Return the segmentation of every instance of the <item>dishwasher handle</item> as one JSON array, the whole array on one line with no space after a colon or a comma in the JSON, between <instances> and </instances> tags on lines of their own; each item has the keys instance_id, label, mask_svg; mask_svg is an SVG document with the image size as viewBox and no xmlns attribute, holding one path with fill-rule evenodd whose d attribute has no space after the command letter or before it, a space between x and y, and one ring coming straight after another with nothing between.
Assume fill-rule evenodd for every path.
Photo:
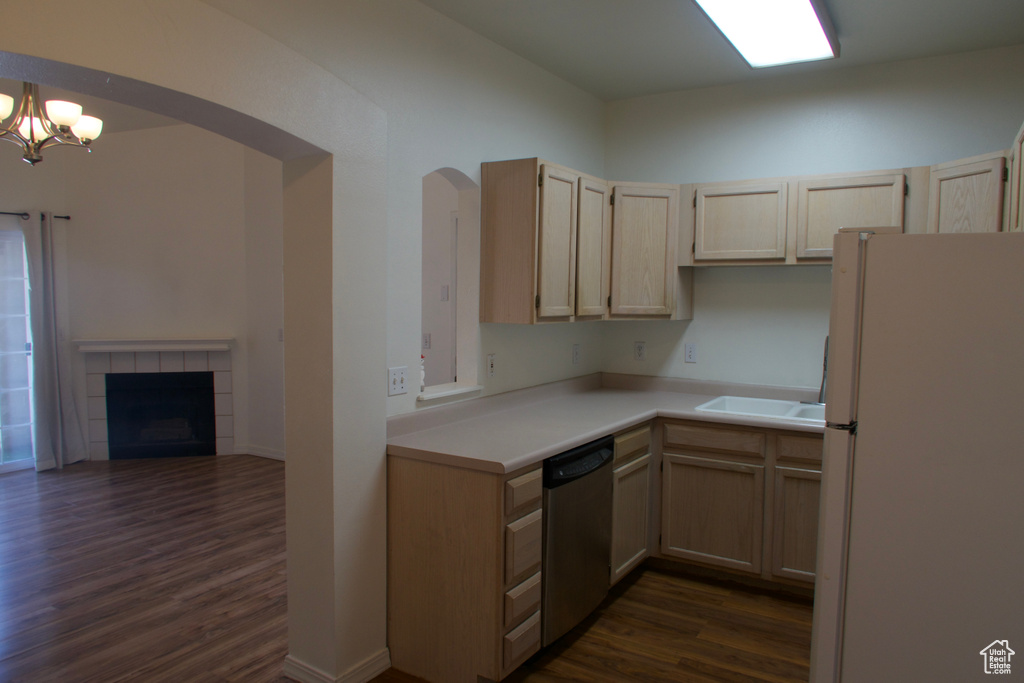
<instances>
[{"instance_id":1,"label":"dishwasher handle","mask_svg":"<svg viewBox=\"0 0 1024 683\"><path fill-rule=\"evenodd\" d=\"M550 489L572 482L599 469L612 459L614 451L614 440L613 436L607 436L546 459L543 464L543 487Z\"/></svg>"}]
</instances>

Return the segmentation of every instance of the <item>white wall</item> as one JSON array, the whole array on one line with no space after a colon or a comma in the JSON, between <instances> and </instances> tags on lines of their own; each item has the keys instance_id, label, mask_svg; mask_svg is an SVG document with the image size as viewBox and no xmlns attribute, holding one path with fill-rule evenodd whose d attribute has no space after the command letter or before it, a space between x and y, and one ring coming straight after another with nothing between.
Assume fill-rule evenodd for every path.
<instances>
[{"instance_id":1,"label":"white wall","mask_svg":"<svg viewBox=\"0 0 1024 683\"><path fill-rule=\"evenodd\" d=\"M60 272L68 315L65 344L77 339L130 338L234 337L233 362L234 428L236 451L284 457L283 360L277 333L282 326L281 163L214 134L186 125L102 135L91 153L69 148L51 148L35 168L21 162L17 147L5 144L0 157L0 210L42 210L71 215L71 222L56 221L55 228L65 234L67 272ZM87 424L84 357L71 347L75 392L82 425Z\"/></svg>"},{"instance_id":2,"label":"white wall","mask_svg":"<svg viewBox=\"0 0 1024 683\"><path fill-rule=\"evenodd\" d=\"M604 174L604 104L413 0L376 0L372 2L336 2L305 0L284 4L268 0L208 0L210 4L240 18L286 44L360 90L388 113L388 366L405 365L418 375L420 332L422 177L440 167L456 168L479 185L482 161L538 156L599 176ZM553 325L502 334L481 331L480 364L489 352L502 357L501 375L488 379L479 367L478 380L487 394L578 375L597 368L597 364L572 366L567 337L583 337L593 359L599 357L600 332L588 325L572 331ZM415 409L414 393L388 399L388 415ZM383 392L387 375L380 368L380 385Z\"/></svg>"},{"instance_id":3,"label":"white wall","mask_svg":"<svg viewBox=\"0 0 1024 683\"><path fill-rule=\"evenodd\" d=\"M781 78L618 101L608 104L607 177L685 183L928 165L1008 148L1024 117L1024 45L1009 48ZM820 384L822 347L828 324L830 268L820 266L696 269L694 319L691 323L647 324L631 329L616 326L604 335L604 370L608 371L814 388ZM629 358L632 342L642 338L648 343L648 362L639 364ZM683 343L697 343L697 364L683 363Z\"/></svg>"}]
</instances>

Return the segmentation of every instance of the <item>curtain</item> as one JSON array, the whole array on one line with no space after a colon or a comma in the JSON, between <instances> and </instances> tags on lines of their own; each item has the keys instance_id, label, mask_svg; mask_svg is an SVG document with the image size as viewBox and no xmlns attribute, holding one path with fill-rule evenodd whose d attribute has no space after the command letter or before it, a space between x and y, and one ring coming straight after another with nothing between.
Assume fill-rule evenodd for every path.
<instances>
[{"instance_id":1,"label":"curtain","mask_svg":"<svg viewBox=\"0 0 1024 683\"><path fill-rule=\"evenodd\" d=\"M64 326L59 323L57 292L57 278L55 272L56 238L52 214L42 212L37 228L24 227L30 274L33 348L34 406L35 410L34 431L36 470L57 468L88 458L88 452L71 385L70 346L63 333Z\"/></svg>"}]
</instances>

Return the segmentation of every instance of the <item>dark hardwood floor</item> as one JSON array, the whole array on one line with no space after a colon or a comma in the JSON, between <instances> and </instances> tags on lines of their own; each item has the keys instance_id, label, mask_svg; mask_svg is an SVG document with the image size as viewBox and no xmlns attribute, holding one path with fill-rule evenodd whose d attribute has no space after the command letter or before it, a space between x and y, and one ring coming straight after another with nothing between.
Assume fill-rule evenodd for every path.
<instances>
[{"instance_id":1,"label":"dark hardwood floor","mask_svg":"<svg viewBox=\"0 0 1024 683\"><path fill-rule=\"evenodd\" d=\"M278 681L287 651L283 463L249 456L82 462L54 472L23 471L0 475L0 681L42 682L117 681Z\"/></svg>"},{"instance_id":2,"label":"dark hardwood floor","mask_svg":"<svg viewBox=\"0 0 1024 683\"><path fill-rule=\"evenodd\" d=\"M810 598L759 589L728 581L695 577L646 566L617 584L596 612L565 636L527 662L505 680L511 683L543 683L562 681L609 683L627 681L717 683L725 682L774 683L807 682L809 674L812 602ZM419 679L391 669L374 679L374 683L422 683Z\"/></svg>"},{"instance_id":3,"label":"dark hardwood floor","mask_svg":"<svg viewBox=\"0 0 1024 683\"><path fill-rule=\"evenodd\" d=\"M280 672L287 651L283 463L249 456L81 463L57 472L24 471L0 475L0 682L239 681L259 683L285 681ZM515 683L557 681L807 681L811 610L810 601L645 567L617 585L596 613L508 678ZM373 679L379 683L405 683L418 680L392 670Z\"/></svg>"}]
</instances>

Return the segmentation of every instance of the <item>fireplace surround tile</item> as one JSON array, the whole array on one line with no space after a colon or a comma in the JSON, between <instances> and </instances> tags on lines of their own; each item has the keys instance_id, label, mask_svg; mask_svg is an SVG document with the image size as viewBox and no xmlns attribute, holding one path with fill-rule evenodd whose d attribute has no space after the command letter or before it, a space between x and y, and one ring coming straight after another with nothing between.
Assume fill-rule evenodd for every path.
<instances>
[{"instance_id":1,"label":"fireplace surround tile","mask_svg":"<svg viewBox=\"0 0 1024 683\"><path fill-rule=\"evenodd\" d=\"M143 373L153 373L160 372L160 356L159 352L137 352L135 355L136 372Z\"/></svg>"},{"instance_id":2,"label":"fireplace surround tile","mask_svg":"<svg viewBox=\"0 0 1024 683\"><path fill-rule=\"evenodd\" d=\"M135 357L135 353L127 352L114 352L110 354L110 373L119 373L124 374L136 372Z\"/></svg>"},{"instance_id":3,"label":"fireplace surround tile","mask_svg":"<svg viewBox=\"0 0 1024 683\"><path fill-rule=\"evenodd\" d=\"M185 351L174 350L182 341L175 340L167 343L146 341L129 341L79 342L79 349L85 356L89 445L90 459L97 460L109 459L106 413L106 373L124 373L206 371L214 372L214 391L217 455L235 453L233 407L233 388L231 366L231 351L222 349L229 346L230 340L191 341L183 342L193 347ZM91 350L90 346L96 344L107 345L107 350ZM139 351L124 350L134 348L147 348ZM210 350L197 350L205 344ZM171 350L152 350L162 346Z\"/></svg>"},{"instance_id":4,"label":"fireplace surround tile","mask_svg":"<svg viewBox=\"0 0 1024 683\"><path fill-rule=\"evenodd\" d=\"M179 351L173 352L160 352L160 372L184 372L184 361L183 352Z\"/></svg>"}]
</instances>

